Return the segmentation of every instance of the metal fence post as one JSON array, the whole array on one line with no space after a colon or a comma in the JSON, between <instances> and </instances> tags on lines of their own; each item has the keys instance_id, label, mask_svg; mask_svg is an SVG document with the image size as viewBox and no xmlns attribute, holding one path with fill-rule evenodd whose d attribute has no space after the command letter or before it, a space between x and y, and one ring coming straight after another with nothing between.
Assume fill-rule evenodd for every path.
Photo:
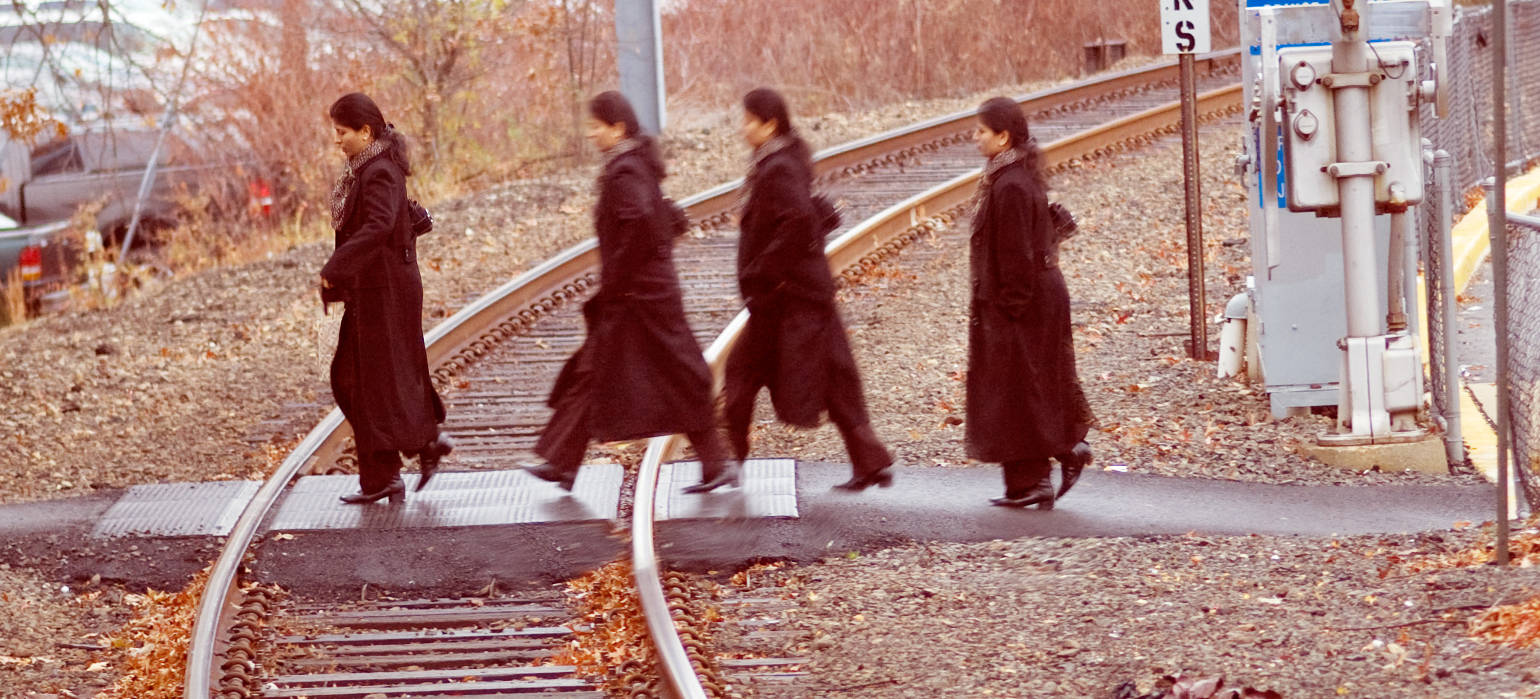
<instances>
[{"instance_id":1,"label":"metal fence post","mask_svg":"<svg viewBox=\"0 0 1540 699\"><path fill-rule=\"evenodd\" d=\"M1453 186L1451 180L1452 155L1441 148L1434 153L1433 162L1438 199L1436 207L1437 225L1437 241L1429 241L1428 250L1433 251L1433 245L1437 245L1440 258L1438 283L1442 322L1435 329L1433 320L1436 310L1430 306L1430 348L1432 332L1441 333L1443 353L1441 357L1430 357L1430 361L1443 363L1444 412L1446 456L1451 466L1466 461L1460 423L1461 418L1459 368L1457 346L1452 337L1457 308L1452 261L1453 257L1451 233L1453 213ZM1435 302L1432 292L1434 280L1428 279L1429 303Z\"/></svg>"},{"instance_id":2,"label":"metal fence post","mask_svg":"<svg viewBox=\"0 0 1540 699\"><path fill-rule=\"evenodd\" d=\"M1493 73L1492 78L1494 177L1488 209L1493 273L1496 300L1494 306L1497 353L1498 412L1497 421L1498 453L1498 473L1496 533L1496 565L1505 566L1509 563L1509 506L1508 497L1510 436L1508 432L1511 425L1509 399L1506 389L1510 376L1508 361L1508 331L1506 197L1507 161L1506 64L1507 0L1496 0L1493 9L1494 44L1492 48Z\"/></svg>"}]
</instances>

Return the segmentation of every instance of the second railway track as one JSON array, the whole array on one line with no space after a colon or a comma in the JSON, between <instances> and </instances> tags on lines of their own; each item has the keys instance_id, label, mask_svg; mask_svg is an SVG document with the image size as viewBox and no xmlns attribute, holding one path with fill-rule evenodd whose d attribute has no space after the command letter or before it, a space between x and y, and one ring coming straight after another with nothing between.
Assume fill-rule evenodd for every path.
<instances>
[{"instance_id":1,"label":"second railway track","mask_svg":"<svg viewBox=\"0 0 1540 699\"><path fill-rule=\"evenodd\" d=\"M488 605L488 601L413 601L400 614L386 609L308 612L313 634L332 640L312 643L301 633L255 631L269 621L295 618L261 595L250 597L237 585L243 558L287 484L302 473L348 472L353 467L347 425L335 410L306 437L247 507L214 569L200 607L188 660L187 697L315 696L514 696L537 691L572 697L603 696L596 687L539 662L549 652L527 638L489 632L475 610L464 613L470 627L446 636L428 622L458 617L447 609ZM579 305L596 285L598 257L592 241L568 250L468 306L428 334L429 358L450 415L445 427L460 445L443 467L452 470L505 470L531 458L531 448L549 414L543 399L561 364L584 339ZM830 265L848 279L855 278L923 230L950 222L972 191L970 176L981 162L970 141L972 113L928 121L817 155L818 185L842 201L846 226L831 234ZM1020 98L1050 170L1174 131L1176 68L1169 64L1114 75ZM736 335L739 310L734 261L737 241L728 216L737 196L735 182L683 201L697 226L674 249L690 322L717 370ZM703 687L720 687L723 677L699 677L724 672L698 644L680 643L651 549L651 514L658 464L671 453L672 439L652 440L636 483L632 545L638 585L668 687L686 698L707 696ZM1240 109L1240 88L1234 84L1238 55L1233 51L1200 58L1200 115L1227 113ZM407 618L414 625L373 638L348 622ZM434 669L410 660L441 653L471 665ZM552 621L541 639L560 638L569 628ZM545 602L533 616L562 617L561 609ZM529 651L508 655L491 647L502 641ZM769 659L767 668L786 664L791 659ZM480 685L465 678L491 676Z\"/></svg>"}]
</instances>

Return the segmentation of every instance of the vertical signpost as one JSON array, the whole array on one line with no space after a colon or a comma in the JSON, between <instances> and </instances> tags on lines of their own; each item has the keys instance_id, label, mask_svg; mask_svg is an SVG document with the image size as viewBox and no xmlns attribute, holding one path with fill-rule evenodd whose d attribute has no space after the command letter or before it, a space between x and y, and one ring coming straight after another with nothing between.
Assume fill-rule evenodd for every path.
<instances>
[{"instance_id":1,"label":"vertical signpost","mask_svg":"<svg viewBox=\"0 0 1540 699\"><path fill-rule=\"evenodd\" d=\"M1210 52L1210 17L1208 0L1160 0L1163 54L1179 54L1186 228L1187 235L1190 320L1189 357L1205 361L1207 352L1205 297L1197 123L1194 54Z\"/></svg>"},{"instance_id":2,"label":"vertical signpost","mask_svg":"<svg viewBox=\"0 0 1540 699\"><path fill-rule=\"evenodd\" d=\"M617 62L620 81L620 90L632 104L644 131L655 134L660 133L666 123L666 106L662 57L661 31L658 0L615 0L615 20L617 44Z\"/></svg>"}]
</instances>

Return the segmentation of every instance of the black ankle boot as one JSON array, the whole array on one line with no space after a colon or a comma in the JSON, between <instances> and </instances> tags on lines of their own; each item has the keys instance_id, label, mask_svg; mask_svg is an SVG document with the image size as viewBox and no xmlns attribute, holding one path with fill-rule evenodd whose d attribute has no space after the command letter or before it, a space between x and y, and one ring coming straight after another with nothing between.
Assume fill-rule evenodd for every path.
<instances>
[{"instance_id":1,"label":"black ankle boot","mask_svg":"<svg viewBox=\"0 0 1540 699\"><path fill-rule=\"evenodd\" d=\"M1084 440L1074 446L1070 452L1055 456L1061 466L1061 484L1057 493L1056 497L1061 498L1073 487L1084 470L1093 461L1093 455L1089 446Z\"/></svg>"},{"instance_id":2,"label":"black ankle boot","mask_svg":"<svg viewBox=\"0 0 1540 699\"><path fill-rule=\"evenodd\" d=\"M419 453L420 476L414 490L421 491L434 476L442 458L452 452L454 448L452 440L445 433L440 432L435 439L427 444Z\"/></svg>"},{"instance_id":3,"label":"black ankle boot","mask_svg":"<svg viewBox=\"0 0 1540 699\"><path fill-rule=\"evenodd\" d=\"M857 475L844 482L833 486L832 489L850 492L860 492L873 485L885 488L891 487L893 482L893 475L890 468L886 467L870 473Z\"/></svg>"},{"instance_id":4,"label":"black ankle boot","mask_svg":"<svg viewBox=\"0 0 1540 699\"><path fill-rule=\"evenodd\" d=\"M556 483L561 489L569 492L574 488L576 474L575 469L570 472L548 463L544 463L537 466L527 466L522 469L533 476L542 480Z\"/></svg>"},{"instance_id":5,"label":"black ankle boot","mask_svg":"<svg viewBox=\"0 0 1540 699\"><path fill-rule=\"evenodd\" d=\"M1030 489L1019 494L1015 493L1008 493L1003 497L990 499L990 503L995 506L1006 507L1023 508L1035 505L1041 510L1053 510L1055 497L1052 481L1045 477Z\"/></svg>"},{"instance_id":6,"label":"black ankle boot","mask_svg":"<svg viewBox=\"0 0 1540 699\"><path fill-rule=\"evenodd\" d=\"M681 492L689 494L707 493L719 487L726 486L732 487L739 485L742 472L741 462L734 460L725 462L718 473L708 478L704 473L702 482L681 488Z\"/></svg>"},{"instance_id":7,"label":"black ankle boot","mask_svg":"<svg viewBox=\"0 0 1540 699\"><path fill-rule=\"evenodd\" d=\"M389 484L377 491L370 493L360 492L339 497L342 502L348 504L369 504L388 497L391 505L398 505L404 502L406 489L403 481L398 477Z\"/></svg>"}]
</instances>

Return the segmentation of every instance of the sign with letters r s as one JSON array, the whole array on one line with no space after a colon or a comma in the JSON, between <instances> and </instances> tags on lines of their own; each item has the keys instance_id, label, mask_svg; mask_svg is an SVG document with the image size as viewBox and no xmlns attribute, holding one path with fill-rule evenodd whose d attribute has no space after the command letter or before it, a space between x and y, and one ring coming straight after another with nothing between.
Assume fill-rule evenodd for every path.
<instances>
[{"instance_id":1,"label":"sign with letters r s","mask_svg":"<svg viewBox=\"0 0 1540 699\"><path fill-rule=\"evenodd\" d=\"M1210 16L1208 0L1159 0L1161 8L1162 44L1164 54L1205 53L1211 51L1210 34Z\"/></svg>"}]
</instances>

